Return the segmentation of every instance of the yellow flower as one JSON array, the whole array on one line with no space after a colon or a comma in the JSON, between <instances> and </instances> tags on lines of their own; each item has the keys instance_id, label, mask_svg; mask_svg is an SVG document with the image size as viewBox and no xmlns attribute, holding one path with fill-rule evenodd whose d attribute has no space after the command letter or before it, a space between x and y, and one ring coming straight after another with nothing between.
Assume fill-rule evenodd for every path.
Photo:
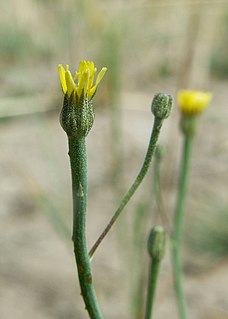
<instances>
[{"instance_id":1,"label":"yellow flower","mask_svg":"<svg viewBox=\"0 0 228 319\"><path fill-rule=\"evenodd\" d=\"M97 68L95 67L93 62L87 61L80 61L78 69L75 73L74 78L69 69L69 65L66 65L66 70L60 63L58 66L58 70L61 84L64 95L67 94L69 98L73 92L77 98L80 99L81 95L88 96L88 99L91 100L95 93L98 85L106 72L107 68L103 67L97 76L95 80L95 75Z\"/></svg>"},{"instance_id":2,"label":"yellow flower","mask_svg":"<svg viewBox=\"0 0 228 319\"><path fill-rule=\"evenodd\" d=\"M212 98L212 94L208 92L195 91L191 90L182 90L178 92L177 98L180 109L184 115L189 116L193 116L198 114L202 112L211 100Z\"/></svg>"}]
</instances>

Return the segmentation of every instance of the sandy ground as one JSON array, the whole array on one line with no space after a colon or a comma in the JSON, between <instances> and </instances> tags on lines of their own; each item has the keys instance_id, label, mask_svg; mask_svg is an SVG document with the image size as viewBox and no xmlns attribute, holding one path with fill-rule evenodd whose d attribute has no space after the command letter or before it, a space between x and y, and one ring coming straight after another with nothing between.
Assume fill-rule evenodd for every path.
<instances>
[{"instance_id":1,"label":"sandy ground","mask_svg":"<svg viewBox=\"0 0 228 319\"><path fill-rule=\"evenodd\" d=\"M0 193L0 319L7 319L52 319L82 319L87 317L80 295L70 239L52 222L50 211L63 217L68 228L71 229L71 190L66 136L58 124L58 114L50 116L30 117L1 124ZM193 157L189 197L187 203L192 208L197 206L198 195L201 190L209 196L214 196L227 207L227 186L228 176L227 167L228 153L227 124L228 112L226 99L227 83L217 84L213 103L203 117L196 141ZM109 141L110 137L110 121L109 110L96 110L96 122L88 138L89 192L88 215L88 240L90 247L111 216L115 206L110 173L111 158ZM118 232L114 230L98 250L93 261L94 279L98 296L106 319L132 319L129 309L129 292L133 275L131 271L132 261L125 246L121 254L117 236ZM190 311L189 319L228 319L228 263L226 259L207 265L203 264L199 271L186 271L185 289ZM150 133L152 118L149 108L151 101L151 94L124 94L123 104L124 168L124 189L131 183L144 157ZM165 124L160 141L172 146L175 151L168 155L166 164L172 168L166 189L168 206L172 206L176 179L171 177L177 172L181 138L178 132L177 115L175 111ZM175 302L172 285L169 253L167 253L161 272L154 317L158 319L177 318ZM127 234L132 221L127 220L124 228ZM186 270L188 265L189 256L186 260ZM129 215L133 205L127 211Z\"/></svg>"}]
</instances>

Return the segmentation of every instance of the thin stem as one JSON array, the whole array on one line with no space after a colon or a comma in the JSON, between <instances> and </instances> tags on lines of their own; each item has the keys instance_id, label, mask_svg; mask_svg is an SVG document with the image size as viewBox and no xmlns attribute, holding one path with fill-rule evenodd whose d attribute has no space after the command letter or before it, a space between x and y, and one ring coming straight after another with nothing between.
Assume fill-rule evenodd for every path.
<instances>
[{"instance_id":1,"label":"thin stem","mask_svg":"<svg viewBox=\"0 0 228 319\"><path fill-rule=\"evenodd\" d=\"M88 255L86 239L86 216L87 194L87 170L86 147L85 140L84 138L78 139L74 137L68 137L69 145L69 152L71 168L72 180L73 206L73 238L74 250L78 272L78 275L81 289L81 293L85 303L85 305L91 319L101 319L103 318L97 302L92 280L92 275L90 261Z\"/></svg>"},{"instance_id":2,"label":"thin stem","mask_svg":"<svg viewBox=\"0 0 228 319\"><path fill-rule=\"evenodd\" d=\"M131 265L132 281L131 288L132 296L131 300L132 318L136 319L141 318L144 311L144 307L143 300L144 296L145 280L145 269L144 265L141 261L143 260L144 256L144 247L145 243L144 241L144 237L146 226L148 222L148 218L146 218L149 211L148 202L144 200L144 201L138 203L136 207L133 226L133 236L132 243L133 249L132 253L133 253Z\"/></svg>"},{"instance_id":3,"label":"thin stem","mask_svg":"<svg viewBox=\"0 0 228 319\"><path fill-rule=\"evenodd\" d=\"M160 265L160 261L151 258L149 273L148 283L147 294L146 311L145 315L145 319L152 319L153 309L154 300L157 283L158 274L159 274Z\"/></svg>"},{"instance_id":4,"label":"thin stem","mask_svg":"<svg viewBox=\"0 0 228 319\"><path fill-rule=\"evenodd\" d=\"M162 222L166 227L170 233L170 223L169 219L164 210L164 208L161 188L161 169L162 155L162 151L161 146L158 145L156 149L155 154L153 169L153 179L152 181L153 185L153 190L155 201L155 203L157 207L158 214Z\"/></svg>"},{"instance_id":5,"label":"thin stem","mask_svg":"<svg viewBox=\"0 0 228 319\"><path fill-rule=\"evenodd\" d=\"M172 240L172 257L173 271L174 281L177 303L179 314L180 319L186 319L187 317L186 303L183 288L182 272L182 268L180 254L180 250L182 234L183 218L184 217L183 212L184 204L186 195L188 174L189 170L191 152L192 142L192 138L185 136L183 144L182 159L180 174L178 192L175 214L174 219L174 226Z\"/></svg>"},{"instance_id":6,"label":"thin stem","mask_svg":"<svg viewBox=\"0 0 228 319\"><path fill-rule=\"evenodd\" d=\"M130 188L123 198L118 208L111 219L107 226L93 246L89 253L89 256L92 257L94 253L102 241L110 230L113 225L114 224L126 205L133 195L141 183L147 172L155 149L160 131L163 121L162 119L158 118L155 117L154 123L148 148L142 167L138 175Z\"/></svg>"}]
</instances>

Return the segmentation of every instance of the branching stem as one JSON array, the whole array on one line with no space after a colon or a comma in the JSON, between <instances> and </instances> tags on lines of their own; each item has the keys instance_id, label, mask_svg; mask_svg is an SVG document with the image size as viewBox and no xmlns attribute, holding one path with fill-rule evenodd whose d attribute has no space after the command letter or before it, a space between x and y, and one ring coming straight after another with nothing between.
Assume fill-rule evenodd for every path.
<instances>
[{"instance_id":1,"label":"branching stem","mask_svg":"<svg viewBox=\"0 0 228 319\"><path fill-rule=\"evenodd\" d=\"M164 120L156 117L155 118L154 123L148 148L142 167L140 171L132 185L121 201L119 206L108 224L98 239L93 246L89 253L90 258L91 258L96 250L110 230L116 221L126 205L129 201L141 183L147 172L155 149L160 131L163 121Z\"/></svg>"}]
</instances>

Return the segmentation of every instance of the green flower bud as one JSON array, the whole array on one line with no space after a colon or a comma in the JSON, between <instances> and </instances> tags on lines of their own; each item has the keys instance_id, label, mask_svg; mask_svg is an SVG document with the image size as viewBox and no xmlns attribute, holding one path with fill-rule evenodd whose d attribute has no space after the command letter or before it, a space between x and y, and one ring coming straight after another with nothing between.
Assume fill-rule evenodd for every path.
<instances>
[{"instance_id":1,"label":"green flower bud","mask_svg":"<svg viewBox=\"0 0 228 319\"><path fill-rule=\"evenodd\" d=\"M163 119L167 118L170 114L172 107L173 103L173 99L171 95L162 93L158 93L154 95L154 96L151 107L151 110L155 117L162 119Z\"/></svg>"},{"instance_id":2,"label":"green flower bud","mask_svg":"<svg viewBox=\"0 0 228 319\"><path fill-rule=\"evenodd\" d=\"M80 98L78 99L73 92L69 98L67 94L64 97L63 106L62 110L60 114L60 123L62 127L68 136L73 136L79 138L86 137L92 127L94 120L94 114L91 99L90 102L87 95L82 94Z\"/></svg>"},{"instance_id":3,"label":"green flower bud","mask_svg":"<svg viewBox=\"0 0 228 319\"><path fill-rule=\"evenodd\" d=\"M151 258L157 261L159 261L164 257L165 251L166 238L166 234L162 226L156 226L152 228L150 233L149 235L147 247L148 247L148 253L150 254Z\"/></svg>"}]
</instances>

